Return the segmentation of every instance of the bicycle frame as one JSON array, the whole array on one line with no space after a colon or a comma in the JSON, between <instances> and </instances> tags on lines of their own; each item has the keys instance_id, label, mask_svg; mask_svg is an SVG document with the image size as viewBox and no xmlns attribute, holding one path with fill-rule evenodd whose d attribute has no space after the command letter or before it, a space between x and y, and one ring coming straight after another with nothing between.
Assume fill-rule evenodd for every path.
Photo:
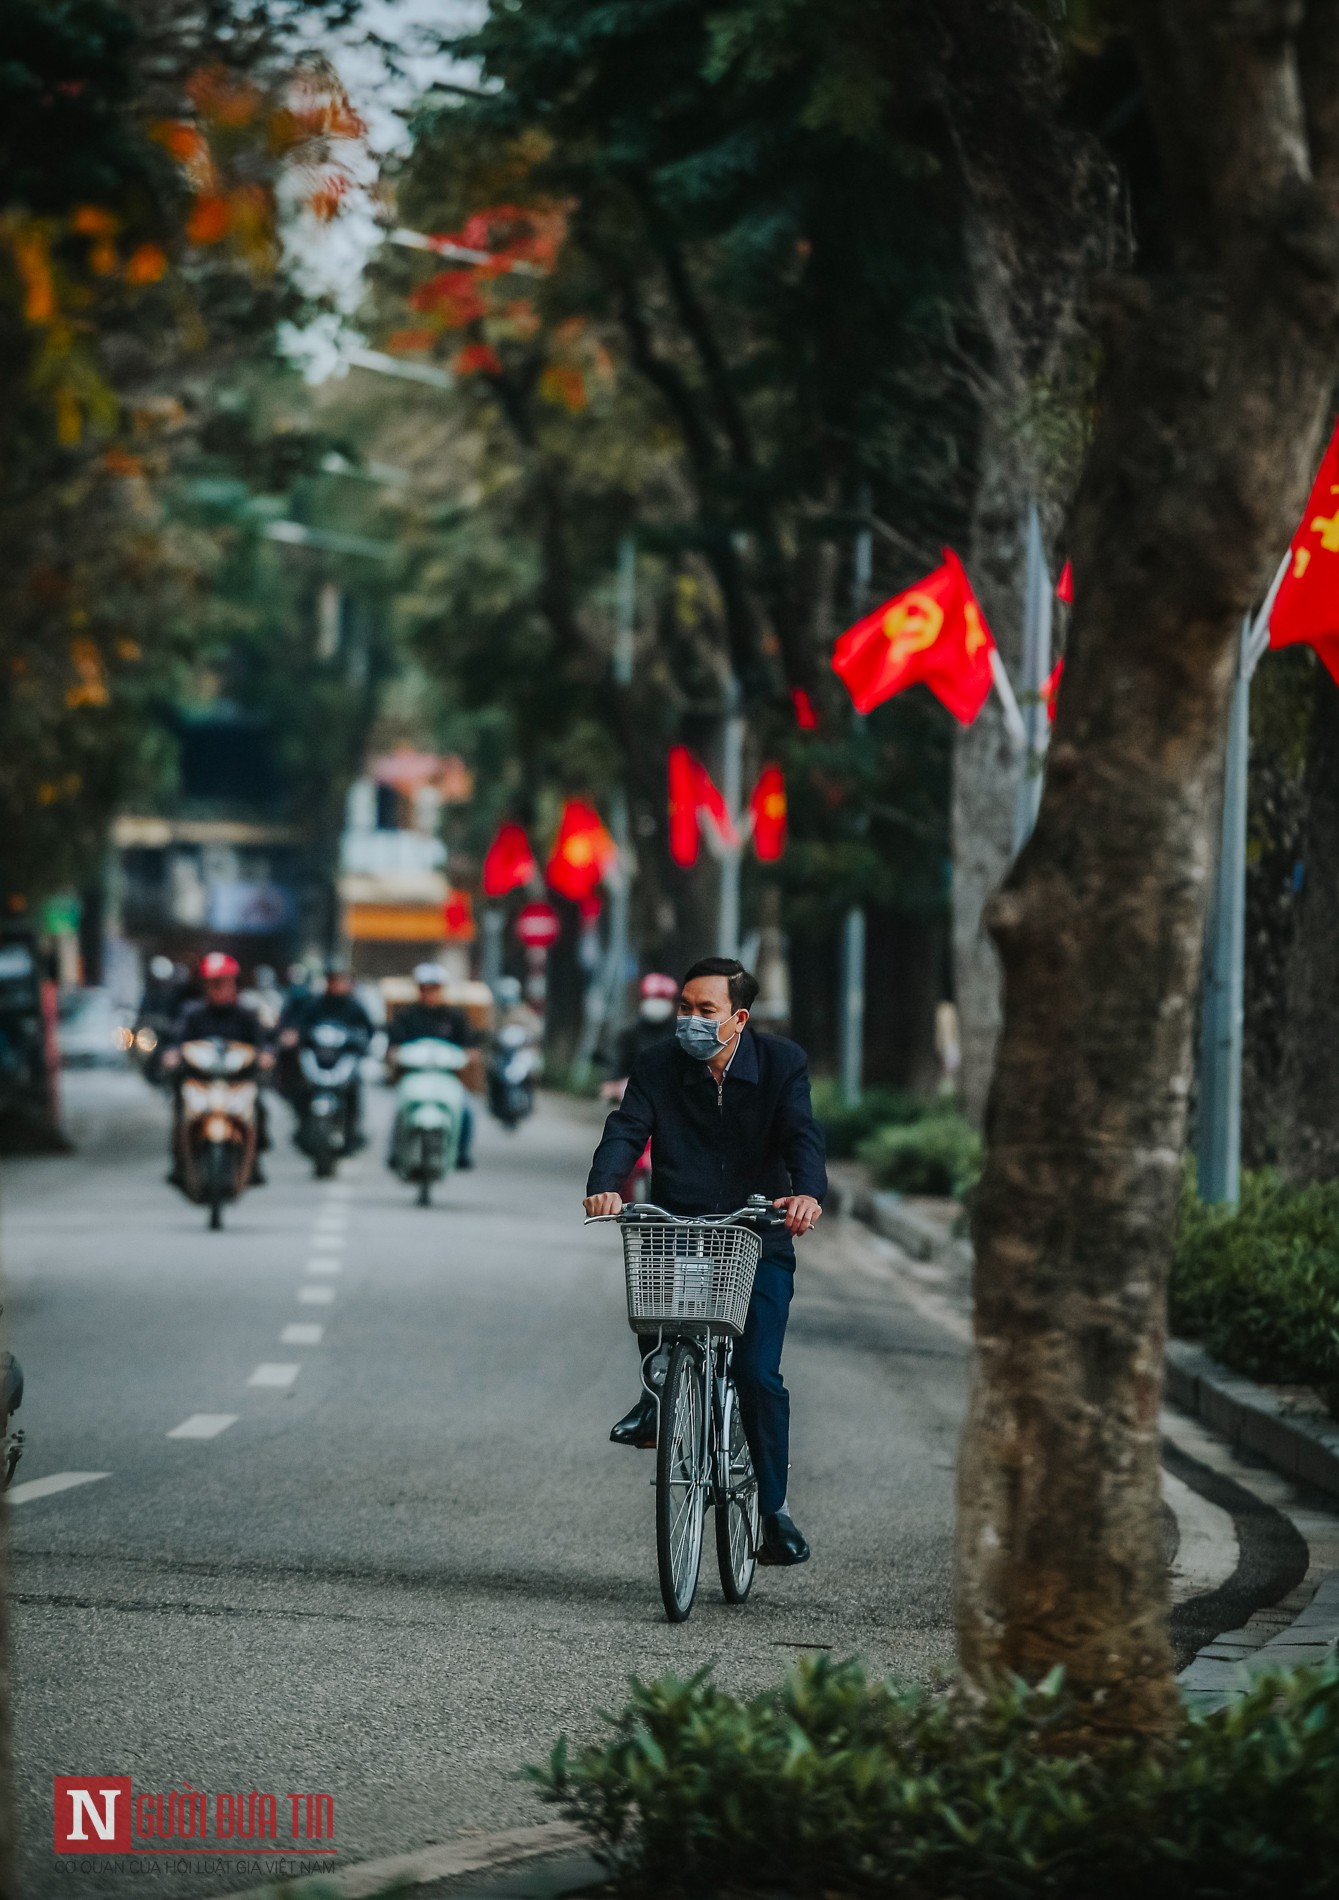
<instances>
[{"instance_id":1,"label":"bicycle frame","mask_svg":"<svg viewBox=\"0 0 1339 1900\"><path fill-rule=\"evenodd\" d=\"M658 1426L662 1387L648 1377L649 1362L661 1351L681 1341L690 1344L701 1360L710 1354L710 1365L704 1368L710 1403L703 1407L702 1467L707 1474L708 1506L716 1509L735 1497L731 1488L729 1462L730 1410L738 1398L730 1378L733 1344L731 1337L660 1327L655 1348L642 1356L641 1384L656 1405Z\"/></svg>"}]
</instances>

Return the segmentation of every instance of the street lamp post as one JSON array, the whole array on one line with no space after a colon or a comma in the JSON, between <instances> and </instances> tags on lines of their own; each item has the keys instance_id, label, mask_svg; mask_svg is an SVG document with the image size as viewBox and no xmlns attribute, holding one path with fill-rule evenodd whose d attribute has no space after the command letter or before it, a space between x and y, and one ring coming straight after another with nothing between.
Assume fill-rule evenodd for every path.
<instances>
[{"instance_id":1,"label":"street lamp post","mask_svg":"<svg viewBox=\"0 0 1339 1900\"><path fill-rule=\"evenodd\" d=\"M863 1091L863 1057L865 1001L866 920L863 906L851 906L843 920L839 1025L839 1067L843 1102L850 1107L859 1104ZM854 546L852 601L853 618L858 620L865 610L872 573L872 531L867 524L858 530ZM858 714L853 716L856 733L863 729L864 719ZM862 494L862 508L868 514L870 496Z\"/></svg>"}]
</instances>

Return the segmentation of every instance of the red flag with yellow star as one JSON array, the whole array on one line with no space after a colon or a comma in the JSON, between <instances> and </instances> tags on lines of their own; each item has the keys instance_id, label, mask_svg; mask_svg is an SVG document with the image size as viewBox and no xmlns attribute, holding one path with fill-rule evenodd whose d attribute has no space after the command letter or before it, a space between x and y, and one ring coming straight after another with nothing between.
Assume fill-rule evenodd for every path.
<instances>
[{"instance_id":1,"label":"red flag with yellow star","mask_svg":"<svg viewBox=\"0 0 1339 1900\"><path fill-rule=\"evenodd\" d=\"M564 806L545 872L550 887L563 896L577 902L590 899L618 856L616 846L594 807L581 800L569 799Z\"/></svg>"},{"instance_id":2,"label":"red flag with yellow star","mask_svg":"<svg viewBox=\"0 0 1339 1900\"><path fill-rule=\"evenodd\" d=\"M991 657L995 645L960 560L950 548L943 549L945 564L859 621L841 636L833 650L832 665L849 690L857 712L864 714L906 687L923 682L963 725L972 724L991 689L993 680Z\"/></svg>"},{"instance_id":3,"label":"red flag with yellow star","mask_svg":"<svg viewBox=\"0 0 1339 1900\"><path fill-rule=\"evenodd\" d=\"M753 839L756 855L761 862L772 862L781 858L785 849L787 829L787 801L783 774L779 764L766 764L762 770L750 798L749 807L753 822Z\"/></svg>"},{"instance_id":4,"label":"red flag with yellow star","mask_svg":"<svg viewBox=\"0 0 1339 1900\"><path fill-rule=\"evenodd\" d=\"M1339 428L1326 451L1300 523L1291 543L1291 561L1275 600L1270 619L1270 646L1277 649L1296 642L1312 645L1332 676L1339 682Z\"/></svg>"}]
</instances>

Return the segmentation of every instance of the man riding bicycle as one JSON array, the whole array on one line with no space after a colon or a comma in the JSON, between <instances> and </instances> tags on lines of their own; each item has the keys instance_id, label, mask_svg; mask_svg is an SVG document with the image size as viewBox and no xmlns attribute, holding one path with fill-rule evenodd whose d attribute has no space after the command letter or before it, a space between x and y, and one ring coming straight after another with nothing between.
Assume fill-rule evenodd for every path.
<instances>
[{"instance_id":1,"label":"man riding bicycle","mask_svg":"<svg viewBox=\"0 0 1339 1900\"><path fill-rule=\"evenodd\" d=\"M742 1416L757 1475L764 1538L757 1560L776 1565L803 1563L811 1552L788 1510L789 1398L779 1368L794 1280L794 1237L808 1232L820 1217L827 1184L823 1133L812 1115L806 1057L795 1043L747 1027L758 981L736 960L712 957L693 964L680 987L675 1038L647 1048L634 1065L622 1103L608 1118L590 1170L584 1206L588 1215L616 1215L623 1205L619 1189L650 1139L653 1174L651 1200L670 1213L687 1216L726 1215L760 1192L785 1214L784 1227L764 1237L746 1324L732 1359ZM612 1442L639 1448L655 1446L657 1405L646 1393L611 1432ZM643 1360L656 1349L656 1337L638 1337Z\"/></svg>"}]
</instances>

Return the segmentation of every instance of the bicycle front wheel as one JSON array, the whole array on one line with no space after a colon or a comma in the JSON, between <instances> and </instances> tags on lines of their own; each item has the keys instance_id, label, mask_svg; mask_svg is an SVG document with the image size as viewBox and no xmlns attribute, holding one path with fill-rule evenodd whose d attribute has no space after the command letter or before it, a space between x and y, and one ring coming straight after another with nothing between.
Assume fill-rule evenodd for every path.
<instances>
[{"instance_id":1,"label":"bicycle front wheel","mask_svg":"<svg viewBox=\"0 0 1339 1900\"><path fill-rule=\"evenodd\" d=\"M728 1491L714 1513L718 1564L723 1593L728 1603L738 1604L746 1600L754 1580L761 1533L757 1481L741 1417L737 1392L731 1380L725 1390L729 1424L723 1434L728 1454Z\"/></svg>"},{"instance_id":2,"label":"bicycle front wheel","mask_svg":"<svg viewBox=\"0 0 1339 1900\"><path fill-rule=\"evenodd\" d=\"M690 1614L697 1587L702 1552L706 1482L704 1431L706 1396L706 1371L702 1355L683 1339L674 1346L661 1394L657 1457L656 1523L659 1582L669 1621L682 1622Z\"/></svg>"}]
</instances>

